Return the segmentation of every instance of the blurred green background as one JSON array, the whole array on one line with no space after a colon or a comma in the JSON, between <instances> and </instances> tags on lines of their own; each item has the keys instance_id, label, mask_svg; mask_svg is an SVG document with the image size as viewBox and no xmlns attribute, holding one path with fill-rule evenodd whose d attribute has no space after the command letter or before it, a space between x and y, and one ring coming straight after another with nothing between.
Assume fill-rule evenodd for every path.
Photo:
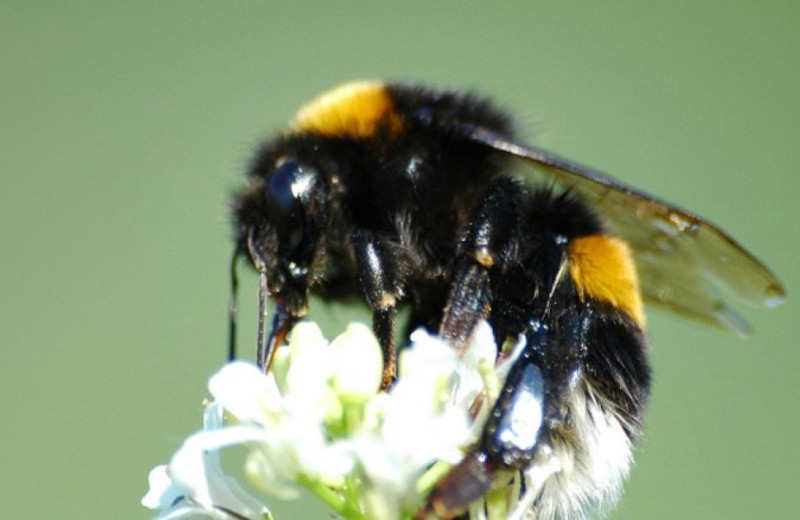
<instances>
[{"instance_id":1,"label":"blurred green background","mask_svg":"<svg viewBox=\"0 0 800 520\"><path fill-rule=\"evenodd\" d=\"M800 5L796 2L583 2L564 6L543 2L464 3L250 2L33 2L4 0L0 5L0 217L3 253L0 257L0 392L2 403L0 510L5 518L149 518L139 504L151 466L166 461L185 436L198 427L207 377L223 363L226 338L227 260L231 246L226 201L258 141L283 124L300 104L332 85L351 78L389 78L474 89L517 111L531 140L696 211L725 228L774 268L792 293L797 286L800 102ZM646 439L614 519L797 518L800 502L798 297L774 311L746 310L757 334L743 342L656 312L650 313L655 383ZM254 335L255 280L247 276L242 294L245 353ZM321 510L294 504L308 518L324 518Z\"/></svg>"}]
</instances>

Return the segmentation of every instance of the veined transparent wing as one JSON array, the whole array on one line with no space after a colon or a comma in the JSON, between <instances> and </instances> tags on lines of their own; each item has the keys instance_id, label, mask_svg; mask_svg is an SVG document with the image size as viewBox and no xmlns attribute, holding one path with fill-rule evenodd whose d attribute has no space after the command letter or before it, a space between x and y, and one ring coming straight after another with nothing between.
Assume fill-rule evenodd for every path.
<instances>
[{"instance_id":1,"label":"veined transparent wing","mask_svg":"<svg viewBox=\"0 0 800 520\"><path fill-rule=\"evenodd\" d=\"M677 313L741 335L748 334L749 326L725 301L722 295L726 290L750 305L775 306L785 299L785 290L774 274L762 263L718 227L694 214L640 191L633 189L598 171L573 162L546 151L511 141L504 137L481 128L472 128L466 131L471 138L523 161L539 173L525 173L526 177L538 175L552 180L581 197L603 215L613 233L627 241L634 251L644 297L649 302L660 304Z\"/></svg>"}]
</instances>

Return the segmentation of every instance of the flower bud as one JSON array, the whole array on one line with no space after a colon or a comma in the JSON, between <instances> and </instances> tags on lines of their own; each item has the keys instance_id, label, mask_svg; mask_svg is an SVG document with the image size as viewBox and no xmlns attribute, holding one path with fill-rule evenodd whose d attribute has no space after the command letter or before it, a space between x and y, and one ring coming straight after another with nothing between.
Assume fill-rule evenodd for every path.
<instances>
[{"instance_id":1,"label":"flower bud","mask_svg":"<svg viewBox=\"0 0 800 520\"><path fill-rule=\"evenodd\" d=\"M381 349L375 337L369 327L360 323L351 323L345 332L332 341L329 347L333 366L331 382L332 386L339 396L345 400L364 401L375 395L380 387L383 363Z\"/></svg>"}]
</instances>

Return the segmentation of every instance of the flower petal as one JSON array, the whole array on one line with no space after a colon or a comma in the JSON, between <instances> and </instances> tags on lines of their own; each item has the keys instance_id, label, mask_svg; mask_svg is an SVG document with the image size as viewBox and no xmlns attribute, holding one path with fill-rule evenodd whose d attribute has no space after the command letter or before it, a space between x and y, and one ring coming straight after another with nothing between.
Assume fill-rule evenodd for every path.
<instances>
[{"instance_id":1,"label":"flower petal","mask_svg":"<svg viewBox=\"0 0 800 520\"><path fill-rule=\"evenodd\" d=\"M359 323L351 323L345 332L337 337L329 346L331 359L333 364L332 377L332 386L340 397L347 400L365 401L376 394L380 387L383 363L381 350L377 340L370 329L366 325Z\"/></svg>"},{"instance_id":2,"label":"flower petal","mask_svg":"<svg viewBox=\"0 0 800 520\"><path fill-rule=\"evenodd\" d=\"M167 465L159 465L151 470L148 478L149 484L149 489L147 493L141 500L142 505L151 509L161 509L168 508L185 494L181 489L174 485L172 480L167 471Z\"/></svg>"},{"instance_id":3,"label":"flower petal","mask_svg":"<svg viewBox=\"0 0 800 520\"><path fill-rule=\"evenodd\" d=\"M472 338L458 364L457 369L457 377L454 383L453 394L453 402L458 408L468 409L479 393L483 390L484 382L478 367L483 362L488 362L492 366L497 356L497 348L494 335L488 322L482 320L478 324Z\"/></svg>"},{"instance_id":4,"label":"flower petal","mask_svg":"<svg viewBox=\"0 0 800 520\"><path fill-rule=\"evenodd\" d=\"M269 511L265 505L250 495L232 478L223 471L219 458L218 450L223 447L251 441L263 440L265 434L259 429L242 426L234 426L222 429L200 432L189 437L173 457L166 471L174 485L183 490L186 495L203 508L210 511L220 508L225 508L247 518L259 518Z\"/></svg>"},{"instance_id":5,"label":"flower petal","mask_svg":"<svg viewBox=\"0 0 800 520\"><path fill-rule=\"evenodd\" d=\"M255 364L239 361L235 361L226 365L209 380L209 390L211 394L220 404L240 421L249 421L259 423L274 421L276 416L281 415L281 396L274 378L266 375Z\"/></svg>"}]
</instances>

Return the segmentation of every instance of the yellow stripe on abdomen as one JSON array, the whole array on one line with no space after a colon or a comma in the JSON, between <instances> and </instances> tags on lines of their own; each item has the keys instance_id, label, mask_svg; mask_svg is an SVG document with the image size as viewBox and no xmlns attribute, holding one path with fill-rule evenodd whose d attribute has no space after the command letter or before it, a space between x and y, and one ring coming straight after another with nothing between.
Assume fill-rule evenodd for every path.
<instances>
[{"instance_id":1,"label":"yellow stripe on abdomen","mask_svg":"<svg viewBox=\"0 0 800 520\"><path fill-rule=\"evenodd\" d=\"M637 273L631 250L625 242L613 237L602 235L593 235L574 239L569 246L569 256L570 274L582 300L588 297L608 303L629 315L643 329L645 325L645 317Z\"/></svg>"}]
</instances>

